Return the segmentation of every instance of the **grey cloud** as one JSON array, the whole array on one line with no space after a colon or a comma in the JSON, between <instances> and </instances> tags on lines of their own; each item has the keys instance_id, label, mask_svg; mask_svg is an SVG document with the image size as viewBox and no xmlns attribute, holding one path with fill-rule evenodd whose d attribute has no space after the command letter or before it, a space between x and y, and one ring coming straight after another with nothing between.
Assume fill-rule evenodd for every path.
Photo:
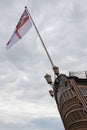
<instances>
[{"instance_id":1,"label":"grey cloud","mask_svg":"<svg viewBox=\"0 0 87 130\"><path fill-rule=\"evenodd\" d=\"M33 0L33 1L24 0L14 1L8 0L8 2L1 0L0 7L1 11L0 12L0 16L1 20L0 25L0 46L0 100L1 106L0 111L2 114L3 122L1 122L0 129L3 130L13 130L19 129L23 130L32 129L40 130L47 129L57 129L64 130L59 120L55 119L56 109L56 105L54 105L55 101L49 97L48 92L50 88L46 83L44 77L45 73L53 74L52 68L37 34L33 26L27 34L17 43L8 51L5 50L6 43L9 39L12 34L17 23L23 10L25 5L27 5L37 26L40 33L43 39L55 65L60 66L60 72L69 73L67 72L73 70L79 71L87 69L86 58L87 60L87 46L86 42L87 38L86 39L87 31L87 0L65 0L67 1L61 0L62 1L56 0L47 0L43 1L37 0L37 2ZM43 112L47 114L48 118L43 117ZM26 119L27 117L27 123L22 124L22 121ZM37 107L38 105L38 111L34 111L37 109L33 109L32 106ZM48 112L47 106L51 106L49 108L50 115ZM6 123L6 118L10 120ZM54 118L50 118L53 114ZM11 123L11 120L16 123ZM14 115L11 115L13 111ZM37 118L33 117L35 116L37 115ZM30 106L31 110L28 109ZM27 116L30 114L29 118ZM10 106L11 112L9 109ZM6 110L6 106L8 106L7 108ZM31 120L30 115L32 118Z\"/></svg>"},{"instance_id":2,"label":"grey cloud","mask_svg":"<svg viewBox=\"0 0 87 130\"><path fill-rule=\"evenodd\" d=\"M64 129L62 123L60 121L60 119L53 117L47 118L49 117L45 118L40 118L32 121L32 122L34 125L34 127L39 129L40 130L45 130L43 129L47 130L51 129L50 130L56 129L60 130ZM61 123L61 125L62 126L58 126L58 122L59 123ZM38 126L38 127L37 128L37 126Z\"/></svg>"},{"instance_id":3,"label":"grey cloud","mask_svg":"<svg viewBox=\"0 0 87 130\"><path fill-rule=\"evenodd\" d=\"M63 130L64 129L62 124L60 120L59 118L53 117L47 118L49 117L45 117L41 118L36 118L32 119L32 118L29 120L26 119L24 122L25 123L11 124L1 124L0 126L0 130L6 130L4 129L11 130L20 130L18 129L24 130L31 129L42 130L46 129L47 130L55 130L53 129ZM58 126L58 122L59 124L60 122L61 126Z\"/></svg>"}]
</instances>

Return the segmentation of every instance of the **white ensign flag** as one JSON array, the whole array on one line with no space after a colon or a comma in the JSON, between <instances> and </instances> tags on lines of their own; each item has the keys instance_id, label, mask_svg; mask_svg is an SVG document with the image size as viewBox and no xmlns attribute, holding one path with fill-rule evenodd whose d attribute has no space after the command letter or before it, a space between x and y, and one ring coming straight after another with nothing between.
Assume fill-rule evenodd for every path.
<instances>
[{"instance_id":1,"label":"white ensign flag","mask_svg":"<svg viewBox=\"0 0 87 130\"><path fill-rule=\"evenodd\" d=\"M6 46L7 50L8 49L11 47L25 35L31 27L32 25L31 21L26 8L25 9L18 23L14 32L12 36L8 42Z\"/></svg>"}]
</instances>

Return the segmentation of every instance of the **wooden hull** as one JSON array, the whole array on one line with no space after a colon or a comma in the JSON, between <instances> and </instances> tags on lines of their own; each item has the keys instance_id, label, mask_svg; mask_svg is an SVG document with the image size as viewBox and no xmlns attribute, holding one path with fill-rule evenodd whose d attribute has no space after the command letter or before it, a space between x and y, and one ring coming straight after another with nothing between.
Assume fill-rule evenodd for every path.
<instances>
[{"instance_id":1,"label":"wooden hull","mask_svg":"<svg viewBox=\"0 0 87 130\"><path fill-rule=\"evenodd\" d=\"M68 86L64 91L63 89L63 93L62 91L60 96L60 92L62 84L60 87L60 90L59 87L56 83L54 91L55 93L55 97L59 111L65 128L65 130L87 130L87 114L85 110L83 105L79 99L78 95L76 93L70 84ZM85 103L85 106L87 106L87 87L86 83L84 86L84 79L82 83L81 81L79 85L79 81L77 82L77 86L81 93ZM68 80L70 80L69 78Z\"/></svg>"}]
</instances>

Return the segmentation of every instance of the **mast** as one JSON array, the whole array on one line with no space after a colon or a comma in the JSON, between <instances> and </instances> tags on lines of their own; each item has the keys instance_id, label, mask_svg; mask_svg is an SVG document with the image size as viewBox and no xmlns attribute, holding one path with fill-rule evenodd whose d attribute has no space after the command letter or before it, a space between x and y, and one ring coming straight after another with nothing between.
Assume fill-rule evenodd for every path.
<instances>
[{"instance_id":1,"label":"mast","mask_svg":"<svg viewBox=\"0 0 87 130\"><path fill-rule=\"evenodd\" d=\"M30 13L27 8L26 6L25 9L26 9L29 16L32 22L37 33L39 37L43 47L47 55L50 62L52 66L53 68L54 66L53 61L52 60L47 49L43 40L38 30L32 17Z\"/></svg>"}]
</instances>

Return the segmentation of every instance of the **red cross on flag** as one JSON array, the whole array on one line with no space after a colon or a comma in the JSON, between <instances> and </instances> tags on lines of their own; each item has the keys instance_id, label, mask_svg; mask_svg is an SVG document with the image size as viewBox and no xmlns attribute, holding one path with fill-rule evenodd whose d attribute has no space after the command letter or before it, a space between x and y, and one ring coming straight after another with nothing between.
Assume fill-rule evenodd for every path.
<instances>
[{"instance_id":1,"label":"red cross on flag","mask_svg":"<svg viewBox=\"0 0 87 130\"><path fill-rule=\"evenodd\" d=\"M30 18L28 14L28 12L26 8L25 9L19 21L13 34L7 44L6 47L8 49L11 47L25 35L31 27L32 25Z\"/></svg>"}]
</instances>

